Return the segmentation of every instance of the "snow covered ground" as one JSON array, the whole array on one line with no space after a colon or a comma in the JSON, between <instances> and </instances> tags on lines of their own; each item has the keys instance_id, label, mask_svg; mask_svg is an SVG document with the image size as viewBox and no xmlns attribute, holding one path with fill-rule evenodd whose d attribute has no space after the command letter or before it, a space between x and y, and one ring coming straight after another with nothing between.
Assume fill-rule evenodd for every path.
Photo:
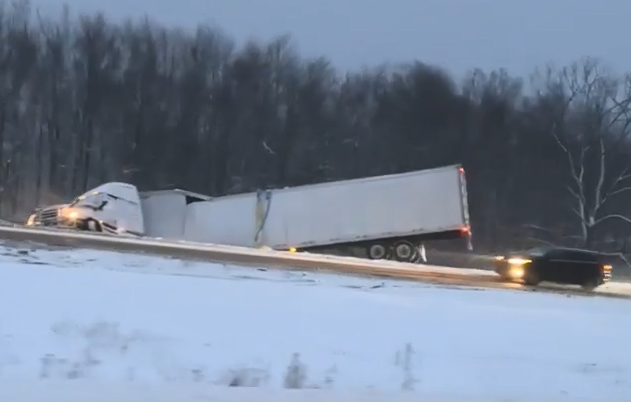
<instances>
[{"instance_id":1,"label":"snow covered ground","mask_svg":"<svg viewBox=\"0 0 631 402\"><path fill-rule=\"evenodd\" d=\"M496 290L437 287L411 282L387 281L328 274L265 270L84 250L51 251L4 248L0 250L0 400L25 402L158 401L278 402L335 401L361 402L380 401L475 401L627 401L631 401L631 302L627 300Z\"/></svg>"}]
</instances>

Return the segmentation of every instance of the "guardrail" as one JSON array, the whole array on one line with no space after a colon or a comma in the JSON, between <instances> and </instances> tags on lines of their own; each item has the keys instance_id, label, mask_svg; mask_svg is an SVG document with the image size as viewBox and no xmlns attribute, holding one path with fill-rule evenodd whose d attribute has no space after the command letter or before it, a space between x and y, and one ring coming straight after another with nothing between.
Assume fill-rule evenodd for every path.
<instances>
[{"instance_id":1,"label":"guardrail","mask_svg":"<svg viewBox=\"0 0 631 402\"><path fill-rule=\"evenodd\" d=\"M131 238L95 233L80 232L58 229L0 226L0 239L21 242L32 242L54 246L89 248L122 252L139 252L178 258L247 265L313 270L327 270L394 278L418 279L426 281L457 283L486 283L496 281L496 274L487 271L401 263L390 261L376 261L357 258L305 253L301 252L297 253L260 249L148 238Z\"/></svg>"}]
</instances>

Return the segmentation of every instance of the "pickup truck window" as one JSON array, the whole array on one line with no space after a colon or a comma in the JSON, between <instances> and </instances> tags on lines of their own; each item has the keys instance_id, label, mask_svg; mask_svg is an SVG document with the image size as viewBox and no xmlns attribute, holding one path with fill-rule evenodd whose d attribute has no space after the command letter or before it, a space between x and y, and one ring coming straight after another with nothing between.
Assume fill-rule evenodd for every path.
<instances>
[{"instance_id":1,"label":"pickup truck window","mask_svg":"<svg viewBox=\"0 0 631 402\"><path fill-rule=\"evenodd\" d=\"M541 246L539 247L535 247L527 250L527 254L530 255L540 257L544 255L550 251L551 247Z\"/></svg>"}]
</instances>

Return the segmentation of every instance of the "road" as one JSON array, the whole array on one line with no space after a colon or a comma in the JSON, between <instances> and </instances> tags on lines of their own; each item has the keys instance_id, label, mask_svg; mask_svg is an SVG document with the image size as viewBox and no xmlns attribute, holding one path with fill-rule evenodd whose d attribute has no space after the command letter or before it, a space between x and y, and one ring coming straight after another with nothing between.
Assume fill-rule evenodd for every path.
<instances>
[{"instance_id":1,"label":"road","mask_svg":"<svg viewBox=\"0 0 631 402\"><path fill-rule=\"evenodd\" d=\"M392 261L373 261L364 259L323 255L307 253L295 253L186 242L177 242L158 239L143 239L119 237L93 233L14 226L0 226L0 239L6 242L27 242L53 246L91 248L121 252L144 253L196 260L231 263L247 266L257 266L278 267L286 269L321 270L368 276L374 276L445 284L542 292L558 292L577 295L631 298L631 284L619 283L612 283L602 286L590 293L568 287L554 287L542 286L531 288L520 284L501 282L495 272L478 269L456 268L401 263Z\"/></svg>"}]
</instances>

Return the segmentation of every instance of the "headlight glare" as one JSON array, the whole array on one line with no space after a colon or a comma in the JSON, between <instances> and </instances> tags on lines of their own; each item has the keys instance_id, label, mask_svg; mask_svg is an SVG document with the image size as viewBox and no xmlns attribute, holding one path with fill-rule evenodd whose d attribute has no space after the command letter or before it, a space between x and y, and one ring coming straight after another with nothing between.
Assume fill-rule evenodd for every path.
<instances>
[{"instance_id":1,"label":"headlight glare","mask_svg":"<svg viewBox=\"0 0 631 402\"><path fill-rule=\"evenodd\" d=\"M531 262L531 260L529 259L522 258L518 257L508 258L508 263L514 265L523 265Z\"/></svg>"}]
</instances>

